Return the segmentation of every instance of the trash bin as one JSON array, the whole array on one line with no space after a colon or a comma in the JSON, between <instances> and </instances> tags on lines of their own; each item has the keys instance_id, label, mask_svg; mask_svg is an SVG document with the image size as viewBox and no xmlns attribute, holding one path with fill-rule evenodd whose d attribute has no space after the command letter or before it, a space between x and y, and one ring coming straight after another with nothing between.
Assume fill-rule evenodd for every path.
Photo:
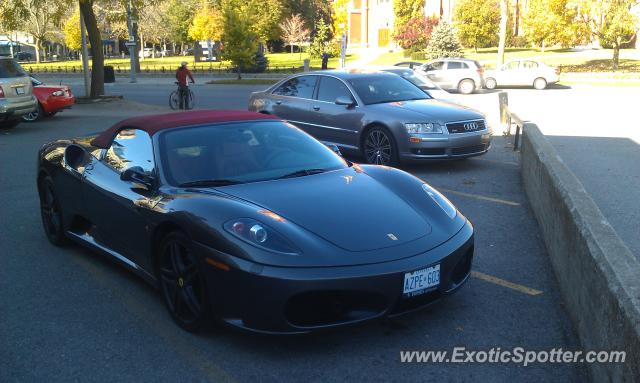
<instances>
[{"instance_id":1,"label":"trash bin","mask_svg":"<svg viewBox=\"0 0 640 383\"><path fill-rule=\"evenodd\" d=\"M115 81L115 74L113 66L104 66L104 82L107 83L114 83Z\"/></svg>"}]
</instances>

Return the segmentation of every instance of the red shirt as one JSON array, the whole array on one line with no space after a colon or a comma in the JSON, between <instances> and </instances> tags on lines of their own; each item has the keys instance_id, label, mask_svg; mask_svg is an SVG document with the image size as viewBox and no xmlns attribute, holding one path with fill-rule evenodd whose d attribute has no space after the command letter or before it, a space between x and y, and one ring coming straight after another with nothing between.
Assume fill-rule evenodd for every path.
<instances>
[{"instance_id":1,"label":"red shirt","mask_svg":"<svg viewBox=\"0 0 640 383\"><path fill-rule=\"evenodd\" d=\"M194 79L191 73L187 68L181 67L176 71L176 79L177 79L180 86L186 86L187 84L187 75L191 80L191 82L195 83Z\"/></svg>"}]
</instances>

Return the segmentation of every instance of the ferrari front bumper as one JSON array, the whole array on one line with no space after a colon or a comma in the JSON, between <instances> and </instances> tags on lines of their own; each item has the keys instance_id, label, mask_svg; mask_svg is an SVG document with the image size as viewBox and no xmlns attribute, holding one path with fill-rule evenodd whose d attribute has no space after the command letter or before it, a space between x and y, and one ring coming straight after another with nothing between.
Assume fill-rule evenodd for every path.
<instances>
[{"instance_id":1,"label":"ferrari front bumper","mask_svg":"<svg viewBox=\"0 0 640 383\"><path fill-rule=\"evenodd\" d=\"M226 323L248 330L267 333L302 333L361 322L384 316L396 316L425 307L458 290L468 279L472 264L474 244L473 227L468 221L459 232L443 244L425 253L399 260L372 264L353 266L303 268L266 266L228 255L202 245L197 246L202 257L213 261L203 263L208 291L214 313ZM414 297L407 298L403 294L404 274L435 265L440 265L440 284Z\"/></svg>"}]
</instances>

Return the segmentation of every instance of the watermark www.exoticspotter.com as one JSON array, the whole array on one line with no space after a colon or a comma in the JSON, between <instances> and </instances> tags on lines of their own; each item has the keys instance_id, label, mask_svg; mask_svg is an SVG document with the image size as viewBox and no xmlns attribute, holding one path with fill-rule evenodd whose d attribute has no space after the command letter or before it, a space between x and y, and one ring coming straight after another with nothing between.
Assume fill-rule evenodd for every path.
<instances>
[{"instance_id":1,"label":"watermark www.exoticspotter.com","mask_svg":"<svg viewBox=\"0 0 640 383\"><path fill-rule=\"evenodd\" d=\"M626 358L626 351L583 351L565 350L561 348L533 351L518 347L503 350L498 347L487 350L470 350L465 347L454 347L452 351L400 351L400 362L405 363L511 363L526 366L537 363L624 363Z\"/></svg>"}]
</instances>

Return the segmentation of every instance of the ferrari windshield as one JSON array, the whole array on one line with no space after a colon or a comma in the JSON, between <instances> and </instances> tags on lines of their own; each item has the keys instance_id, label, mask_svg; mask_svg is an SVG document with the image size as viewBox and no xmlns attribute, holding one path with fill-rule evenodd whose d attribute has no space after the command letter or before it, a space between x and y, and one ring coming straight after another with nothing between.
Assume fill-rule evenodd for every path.
<instances>
[{"instance_id":1,"label":"ferrari windshield","mask_svg":"<svg viewBox=\"0 0 640 383\"><path fill-rule=\"evenodd\" d=\"M282 178L305 176L347 167L348 163L327 147L299 129L280 121L249 121L174 129L164 132L159 139L159 151L165 175L170 184L186 186L220 186Z\"/></svg>"},{"instance_id":2,"label":"ferrari windshield","mask_svg":"<svg viewBox=\"0 0 640 383\"><path fill-rule=\"evenodd\" d=\"M364 77L357 77L349 80L349 81L364 104L373 104L414 100L427 99L432 98L419 88L408 81L403 80L399 76L392 74L378 74Z\"/></svg>"}]
</instances>

